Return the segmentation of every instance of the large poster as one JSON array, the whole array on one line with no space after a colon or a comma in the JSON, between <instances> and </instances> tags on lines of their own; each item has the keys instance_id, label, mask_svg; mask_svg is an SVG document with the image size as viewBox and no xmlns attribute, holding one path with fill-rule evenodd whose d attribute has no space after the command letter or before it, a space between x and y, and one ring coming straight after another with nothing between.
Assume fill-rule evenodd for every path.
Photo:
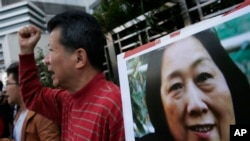
<instances>
[{"instance_id":1,"label":"large poster","mask_svg":"<svg viewBox=\"0 0 250 141\"><path fill-rule=\"evenodd\" d=\"M219 141L230 141L230 125L245 124L250 124L250 110L249 106L250 100L250 88L249 84L250 80L250 6L246 6L231 13L223 15L198 23L175 32L133 50L118 55L118 66L123 106L126 140L131 141L196 141L200 140Z\"/></svg>"}]
</instances>

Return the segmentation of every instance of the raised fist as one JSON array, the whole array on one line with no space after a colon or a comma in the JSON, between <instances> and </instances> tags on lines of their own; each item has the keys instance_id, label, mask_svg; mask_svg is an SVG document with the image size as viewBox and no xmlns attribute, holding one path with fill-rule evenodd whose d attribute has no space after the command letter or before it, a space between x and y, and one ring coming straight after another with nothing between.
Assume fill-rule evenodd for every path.
<instances>
[{"instance_id":1,"label":"raised fist","mask_svg":"<svg viewBox=\"0 0 250 141\"><path fill-rule=\"evenodd\" d=\"M20 52L21 50L20 54L30 54L34 52L34 49L41 36L41 32L40 29L33 25L28 25L30 26L26 26L19 30L18 35L19 42L20 48Z\"/></svg>"}]
</instances>

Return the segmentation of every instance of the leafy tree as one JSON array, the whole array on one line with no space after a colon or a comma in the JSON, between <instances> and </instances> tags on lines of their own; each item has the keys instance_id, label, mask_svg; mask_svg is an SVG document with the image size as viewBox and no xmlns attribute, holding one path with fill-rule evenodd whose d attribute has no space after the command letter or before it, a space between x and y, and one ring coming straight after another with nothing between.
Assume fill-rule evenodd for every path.
<instances>
[{"instance_id":1,"label":"leafy tree","mask_svg":"<svg viewBox=\"0 0 250 141\"><path fill-rule=\"evenodd\" d=\"M37 49L38 55L38 57L36 59L36 63L38 67L39 74L41 83L44 85L44 86L53 88L52 78L51 80L52 73L48 71L48 69L43 60L45 56L42 49L38 47Z\"/></svg>"},{"instance_id":2,"label":"leafy tree","mask_svg":"<svg viewBox=\"0 0 250 141\"><path fill-rule=\"evenodd\" d=\"M103 28L103 32L108 32L115 28L115 27L119 26L128 21L153 9L159 8L159 7L165 5L163 4L170 0L158 0L154 1L150 0L101 0L100 6L95 10L93 15L95 16ZM148 24L152 24L152 20L154 17L149 16L149 18L147 15L147 20L151 21L151 22L148 22Z\"/></svg>"}]
</instances>

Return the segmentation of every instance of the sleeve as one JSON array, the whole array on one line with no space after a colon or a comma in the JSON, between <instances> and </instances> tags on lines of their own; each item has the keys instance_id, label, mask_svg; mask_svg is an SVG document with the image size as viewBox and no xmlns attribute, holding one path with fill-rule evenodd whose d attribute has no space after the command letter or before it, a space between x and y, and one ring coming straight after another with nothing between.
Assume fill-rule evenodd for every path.
<instances>
[{"instance_id":1,"label":"sleeve","mask_svg":"<svg viewBox=\"0 0 250 141\"><path fill-rule=\"evenodd\" d=\"M67 92L64 90L47 88L42 86L38 73L38 69L35 62L34 54L30 54L28 55L19 55L19 85L20 89L24 102L28 109L32 110L58 123L61 123L62 107L63 95Z\"/></svg>"},{"instance_id":2,"label":"sleeve","mask_svg":"<svg viewBox=\"0 0 250 141\"><path fill-rule=\"evenodd\" d=\"M61 137L59 125L52 121L42 116L43 115L36 114L37 126L37 133L39 137L40 140L43 141L59 141L62 139L60 139Z\"/></svg>"}]
</instances>

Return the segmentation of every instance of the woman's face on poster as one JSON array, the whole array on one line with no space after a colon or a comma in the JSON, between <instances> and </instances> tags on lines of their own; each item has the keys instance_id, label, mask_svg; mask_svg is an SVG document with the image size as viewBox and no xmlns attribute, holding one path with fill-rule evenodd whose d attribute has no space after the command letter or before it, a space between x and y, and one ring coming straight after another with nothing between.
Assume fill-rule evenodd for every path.
<instances>
[{"instance_id":1,"label":"woman's face on poster","mask_svg":"<svg viewBox=\"0 0 250 141\"><path fill-rule=\"evenodd\" d=\"M229 141L230 125L235 123L234 113L231 94L223 75L201 43L195 37L188 37L169 46L165 49L162 60L161 79L161 97L165 113L166 121L175 140L176 141Z\"/></svg>"}]
</instances>

